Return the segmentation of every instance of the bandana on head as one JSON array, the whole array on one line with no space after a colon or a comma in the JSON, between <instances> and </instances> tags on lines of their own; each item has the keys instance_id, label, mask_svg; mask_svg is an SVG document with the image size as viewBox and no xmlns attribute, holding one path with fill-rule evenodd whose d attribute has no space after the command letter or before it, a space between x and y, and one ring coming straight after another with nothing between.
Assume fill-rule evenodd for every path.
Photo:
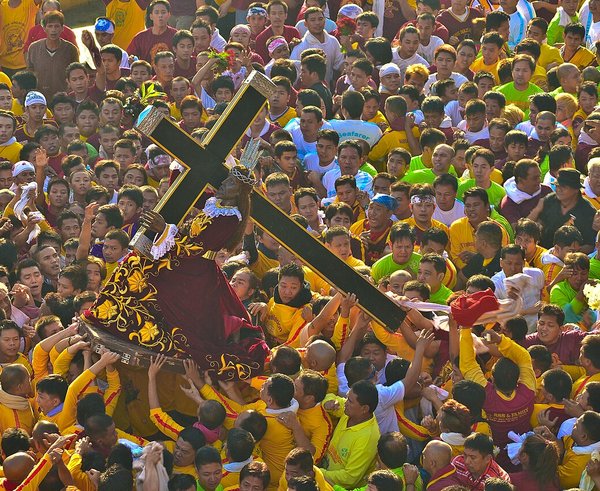
<instances>
[{"instance_id":1,"label":"bandana on head","mask_svg":"<svg viewBox=\"0 0 600 491\"><path fill-rule=\"evenodd\" d=\"M288 46L288 44L286 40L282 37L274 39L268 46L267 48L270 55L271 54L278 48L282 46Z\"/></svg>"},{"instance_id":2,"label":"bandana on head","mask_svg":"<svg viewBox=\"0 0 600 491\"><path fill-rule=\"evenodd\" d=\"M221 427L220 426L214 429L209 429L203 424L199 422L194 422L193 427L200 430L203 434L206 440L206 444L211 444L218 440L220 436L220 431Z\"/></svg>"},{"instance_id":3,"label":"bandana on head","mask_svg":"<svg viewBox=\"0 0 600 491\"><path fill-rule=\"evenodd\" d=\"M431 203L435 204L436 203L435 198L434 196L428 195L415 195L410 198L410 202L411 204L420 203Z\"/></svg>"},{"instance_id":4,"label":"bandana on head","mask_svg":"<svg viewBox=\"0 0 600 491\"><path fill-rule=\"evenodd\" d=\"M400 70L398 66L394 63L387 63L382 66L379 70L379 76L382 77L394 74L400 75Z\"/></svg>"},{"instance_id":5,"label":"bandana on head","mask_svg":"<svg viewBox=\"0 0 600 491\"><path fill-rule=\"evenodd\" d=\"M113 23L108 19L104 18L98 18L96 21L94 28L96 32L101 32L109 34L113 34L115 31Z\"/></svg>"},{"instance_id":6,"label":"bandana on head","mask_svg":"<svg viewBox=\"0 0 600 491\"><path fill-rule=\"evenodd\" d=\"M253 15L257 15L265 17L267 17L267 10L261 7L253 7L248 10L247 14L247 18Z\"/></svg>"},{"instance_id":7,"label":"bandana on head","mask_svg":"<svg viewBox=\"0 0 600 491\"><path fill-rule=\"evenodd\" d=\"M230 34L230 36L234 34L235 32L240 31L244 31L248 34L250 35L251 34L251 30L249 26L244 24L239 24L237 25L231 29Z\"/></svg>"},{"instance_id":8,"label":"bandana on head","mask_svg":"<svg viewBox=\"0 0 600 491\"><path fill-rule=\"evenodd\" d=\"M338 14L352 19L356 19L359 15L363 13L363 9L358 5L350 3L343 6L339 9Z\"/></svg>"},{"instance_id":9,"label":"bandana on head","mask_svg":"<svg viewBox=\"0 0 600 491\"><path fill-rule=\"evenodd\" d=\"M381 205L385 207L390 211L394 211L398 206L397 201L394 197L386 194L379 193L374 196L371 202Z\"/></svg>"},{"instance_id":10,"label":"bandana on head","mask_svg":"<svg viewBox=\"0 0 600 491\"><path fill-rule=\"evenodd\" d=\"M170 157L168 155L163 154L159 155L158 155L152 159L149 159L148 162L149 168L155 168L162 165L163 166L170 166L172 161Z\"/></svg>"}]
</instances>

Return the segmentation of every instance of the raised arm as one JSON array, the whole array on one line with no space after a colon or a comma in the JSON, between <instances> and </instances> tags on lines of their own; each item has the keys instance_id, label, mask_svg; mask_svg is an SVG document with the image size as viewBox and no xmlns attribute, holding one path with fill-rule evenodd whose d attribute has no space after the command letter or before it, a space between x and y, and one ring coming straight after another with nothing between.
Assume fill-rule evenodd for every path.
<instances>
[{"instance_id":1,"label":"raised arm","mask_svg":"<svg viewBox=\"0 0 600 491\"><path fill-rule=\"evenodd\" d=\"M76 260L81 261L86 260L90 251L92 243L92 223L93 219L96 214L99 207L99 203L93 202L86 206L85 211L84 219L82 223L79 239L79 243L76 254Z\"/></svg>"},{"instance_id":2,"label":"raised arm","mask_svg":"<svg viewBox=\"0 0 600 491\"><path fill-rule=\"evenodd\" d=\"M462 328L460 331L460 344L459 367L465 379L472 380L485 387L488 383L481 368L477 362L474 349L471 328Z\"/></svg>"}]
</instances>

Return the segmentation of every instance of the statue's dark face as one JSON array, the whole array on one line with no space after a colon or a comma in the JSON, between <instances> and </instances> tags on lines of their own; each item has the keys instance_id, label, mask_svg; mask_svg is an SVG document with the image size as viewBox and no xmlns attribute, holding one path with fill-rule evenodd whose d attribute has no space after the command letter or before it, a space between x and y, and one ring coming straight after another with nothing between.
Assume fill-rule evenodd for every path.
<instances>
[{"instance_id":1,"label":"statue's dark face","mask_svg":"<svg viewBox=\"0 0 600 491\"><path fill-rule=\"evenodd\" d=\"M236 202L240 191L240 187L241 183L236 177L230 175L229 177L224 180L219 188L216 193L215 196L223 201L227 201Z\"/></svg>"}]
</instances>

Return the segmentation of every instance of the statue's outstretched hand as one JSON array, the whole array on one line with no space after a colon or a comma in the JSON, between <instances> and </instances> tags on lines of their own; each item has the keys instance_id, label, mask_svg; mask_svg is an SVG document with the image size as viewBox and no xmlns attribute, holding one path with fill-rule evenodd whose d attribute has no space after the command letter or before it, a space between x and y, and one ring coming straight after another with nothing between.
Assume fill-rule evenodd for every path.
<instances>
[{"instance_id":1,"label":"statue's outstretched hand","mask_svg":"<svg viewBox=\"0 0 600 491\"><path fill-rule=\"evenodd\" d=\"M150 230L159 234L163 232L165 228L166 223L163 217L158 213L152 210L148 210L143 213L140 219L140 224Z\"/></svg>"}]
</instances>

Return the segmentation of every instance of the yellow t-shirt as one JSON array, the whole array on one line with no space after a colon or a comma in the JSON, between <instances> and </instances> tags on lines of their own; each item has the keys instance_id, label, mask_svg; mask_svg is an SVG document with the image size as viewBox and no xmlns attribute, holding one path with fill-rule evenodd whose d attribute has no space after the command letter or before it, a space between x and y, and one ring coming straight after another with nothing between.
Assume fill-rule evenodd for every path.
<instances>
[{"instance_id":1,"label":"yellow t-shirt","mask_svg":"<svg viewBox=\"0 0 600 491\"><path fill-rule=\"evenodd\" d=\"M284 113L278 117L274 119L271 117L270 112L267 116L268 121L279 126L279 127L283 128L289 121L297 116L296 110L294 108L288 107Z\"/></svg>"},{"instance_id":2,"label":"yellow t-shirt","mask_svg":"<svg viewBox=\"0 0 600 491\"><path fill-rule=\"evenodd\" d=\"M9 7L8 0L3 0L0 4L0 17L2 20L2 31L0 35L0 65L2 68L17 69L26 68L26 63L23 51L23 47L26 35L35 24L35 18L38 7L33 0L22 0L20 4L14 8Z\"/></svg>"},{"instance_id":3,"label":"yellow t-shirt","mask_svg":"<svg viewBox=\"0 0 600 491\"><path fill-rule=\"evenodd\" d=\"M470 68L475 74L479 71L485 71L491 73L494 77L496 85L500 83L498 73L498 64L499 60L495 63L491 65L486 65L483 60L483 57L479 57L471 64Z\"/></svg>"},{"instance_id":4,"label":"yellow t-shirt","mask_svg":"<svg viewBox=\"0 0 600 491\"><path fill-rule=\"evenodd\" d=\"M563 60L559 49L553 46L548 45L546 41L545 43L541 44L541 53L537 63L544 69L551 63L563 64Z\"/></svg>"},{"instance_id":5,"label":"yellow t-shirt","mask_svg":"<svg viewBox=\"0 0 600 491\"><path fill-rule=\"evenodd\" d=\"M9 145L0 145L0 159L4 160L5 159L9 161L13 164L20 160L19 158L20 152L23 147L21 143L15 141Z\"/></svg>"},{"instance_id":6,"label":"yellow t-shirt","mask_svg":"<svg viewBox=\"0 0 600 491\"><path fill-rule=\"evenodd\" d=\"M126 50L135 35L139 32L145 30L145 10L140 7L135 0L130 0L126 1L120 0L113 0L106 6L106 16L115 23L115 34L113 39L113 43Z\"/></svg>"}]
</instances>

